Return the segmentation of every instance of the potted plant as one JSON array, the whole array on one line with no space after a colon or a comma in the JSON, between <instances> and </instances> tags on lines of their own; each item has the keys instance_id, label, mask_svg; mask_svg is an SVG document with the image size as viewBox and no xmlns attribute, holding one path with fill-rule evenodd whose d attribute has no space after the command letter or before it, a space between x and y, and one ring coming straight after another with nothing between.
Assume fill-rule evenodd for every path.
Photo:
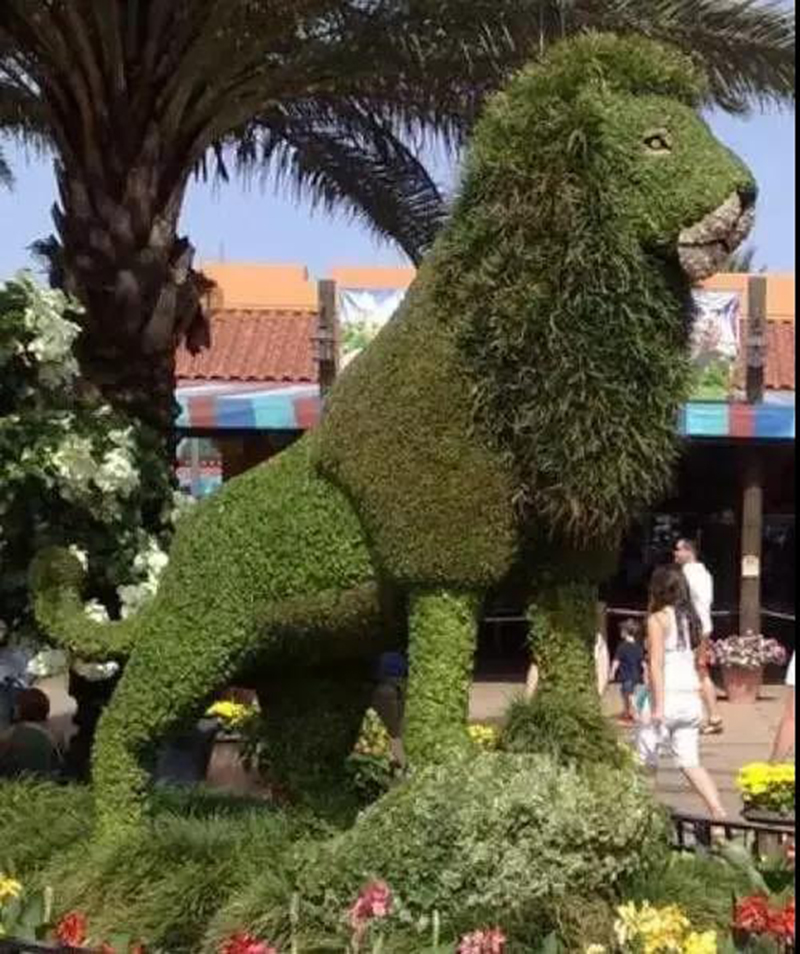
<instances>
[{"instance_id":1,"label":"potted plant","mask_svg":"<svg viewBox=\"0 0 800 954\"><path fill-rule=\"evenodd\" d=\"M745 636L734 635L717 641L712 645L712 661L721 667L724 686L729 702L733 704L754 703L758 698L759 691L763 681L763 671L766 664L781 665L786 661L786 650L775 640L748 632Z\"/></svg>"},{"instance_id":2,"label":"potted plant","mask_svg":"<svg viewBox=\"0 0 800 954\"><path fill-rule=\"evenodd\" d=\"M795 803L795 766L791 763L778 764L755 762L743 766L739 771L736 783L744 804L743 815L752 820L785 822L794 819Z\"/></svg>"}]
</instances>

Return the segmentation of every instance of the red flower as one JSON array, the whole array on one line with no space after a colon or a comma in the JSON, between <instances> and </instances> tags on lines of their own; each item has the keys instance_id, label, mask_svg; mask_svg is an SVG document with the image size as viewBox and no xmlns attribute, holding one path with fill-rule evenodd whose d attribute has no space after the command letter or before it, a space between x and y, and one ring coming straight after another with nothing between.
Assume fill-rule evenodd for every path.
<instances>
[{"instance_id":1,"label":"red flower","mask_svg":"<svg viewBox=\"0 0 800 954\"><path fill-rule=\"evenodd\" d=\"M506 937L499 928L494 928L476 931L465 936L461 939L458 949L458 954L504 954L506 943Z\"/></svg>"},{"instance_id":2,"label":"red flower","mask_svg":"<svg viewBox=\"0 0 800 954\"><path fill-rule=\"evenodd\" d=\"M86 916L79 912L71 912L60 920L56 928L56 937L59 942L65 946L79 948L84 945L87 937L87 930L88 924Z\"/></svg>"},{"instance_id":3,"label":"red flower","mask_svg":"<svg viewBox=\"0 0 800 954\"><path fill-rule=\"evenodd\" d=\"M744 931L750 934L765 934L777 939L785 941L793 941L795 936L795 903L793 899L782 909L777 909L770 906L766 898L759 896L753 896L741 900L736 904L734 920L734 928Z\"/></svg>"},{"instance_id":4,"label":"red flower","mask_svg":"<svg viewBox=\"0 0 800 954\"><path fill-rule=\"evenodd\" d=\"M793 898L786 906L782 913L782 937L788 940L794 941L795 937L795 926L796 922L795 915L795 901Z\"/></svg>"},{"instance_id":5,"label":"red flower","mask_svg":"<svg viewBox=\"0 0 800 954\"><path fill-rule=\"evenodd\" d=\"M240 932L235 934L223 943L220 949L220 954L277 954L277 950L264 942L247 933Z\"/></svg>"},{"instance_id":6,"label":"red flower","mask_svg":"<svg viewBox=\"0 0 800 954\"><path fill-rule=\"evenodd\" d=\"M376 881L367 885L361 892L349 912L350 925L353 929L363 931L369 921L386 917L391 912L392 899L391 890L384 882Z\"/></svg>"}]
</instances>

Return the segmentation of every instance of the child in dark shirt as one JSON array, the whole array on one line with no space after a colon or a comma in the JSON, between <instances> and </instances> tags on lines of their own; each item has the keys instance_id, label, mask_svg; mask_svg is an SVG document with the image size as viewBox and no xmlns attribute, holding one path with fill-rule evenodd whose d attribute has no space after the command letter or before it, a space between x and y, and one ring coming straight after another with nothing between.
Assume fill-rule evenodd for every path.
<instances>
[{"instance_id":1,"label":"child in dark shirt","mask_svg":"<svg viewBox=\"0 0 800 954\"><path fill-rule=\"evenodd\" d=\"M611 680L619 679L624 706L624 710L620 718L623 722L632 724L635 720L634 698L637 688L644 681L644 651L641 641L641 627L636 620L630 619L623 622L620 629L621 639L616 651L610 675Z\"/></svg>"}]
</instances>

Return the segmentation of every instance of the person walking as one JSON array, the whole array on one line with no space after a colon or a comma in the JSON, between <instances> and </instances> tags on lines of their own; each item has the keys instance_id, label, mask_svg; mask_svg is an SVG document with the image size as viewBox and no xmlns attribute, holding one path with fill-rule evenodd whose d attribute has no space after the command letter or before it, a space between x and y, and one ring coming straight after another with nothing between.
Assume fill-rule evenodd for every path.
<instances>
[{"instance_id":1,"label":"person walking","mask_svg":"<svg viewBox=\"0 0 800 954\"><path fill-rule=\"evenodd\" d=\"M713 634L712 610L714 598L714 584L712 575L699 557L698 546L692 541L684 538L677 541L674 551L674 559L676 564L681 567L687 583L692 604L701 626L701 640L697 650L697 659L701 688L701 694L707 717L701 730L705 734L713 735L723 733L724 725L719 709L717 691L710 674L712 652L711 641Z\"/></svg>"},{"instance_id":2,"label":"person walking","mask_svg":"<svg viewBox=\"0 0 800 954\"><path fill-rule=\"evenodd\" d=\"M703 713L700 682L695 651L702 638L702 628L693 607L684 575L677 566L662 566L655 571L651 581L649 614L647 619L648 667L650 695L650 714L638 737L639 753L647 766L657 769L659 749L663 746L670 750L678 766L704 802L712 818L721 821L727 818L715 782L700 762L699 739Z\"/></svg>"},{"instance_id":3,"label":"person walking","mask_svg":"<svg viewBox=\"0 0 800 954\"><path fill-rule=\"evenodd\" d=\"M644 681L644 669L645 657L640 637L641 633L641 624L633 619L626 619L620 627L620 642L616 650L610 674L610 681L619 680L623 704L623 711L618 719L624 724L631 725L635 722L634 696Z\"/></svg>"},{"instance_id":4,"label":"person walking","mask_svg":"<svg viewBox=\"0 0 800 954\"><path fill-rule=\"evenodd\" d=\"M793 653L787 670L786 678L787 694L781 718L774 737L771 755L771 761L778 762L786 758L792 750L795 744L795 653Z\"/></svg>"}]
</instances>

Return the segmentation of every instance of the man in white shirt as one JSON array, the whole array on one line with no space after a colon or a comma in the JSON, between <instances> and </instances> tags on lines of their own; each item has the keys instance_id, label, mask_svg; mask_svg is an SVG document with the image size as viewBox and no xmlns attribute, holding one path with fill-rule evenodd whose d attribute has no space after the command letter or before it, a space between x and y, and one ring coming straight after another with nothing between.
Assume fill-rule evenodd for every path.
<instances>
[{"instance_id":1,"label":"man in white shirt","mask_svg":"<svg viewBox=\"0 0 800 954\"><path fill-rule=\"evenodd\" d=\"M702 731L706 734L720 734L723 730L723 721L719 711L716 689L710 675L711 640L713 633L712 610L714 595L714 585L712 576L705 565L700 561L696 545L691 540L681 539L675 544L674 555L675 562L682 567L688 586L691 600L702 627L702 641L697 654L698 668L701 680L701 691L708 717Z\"/></svg>"}]
</instances>

